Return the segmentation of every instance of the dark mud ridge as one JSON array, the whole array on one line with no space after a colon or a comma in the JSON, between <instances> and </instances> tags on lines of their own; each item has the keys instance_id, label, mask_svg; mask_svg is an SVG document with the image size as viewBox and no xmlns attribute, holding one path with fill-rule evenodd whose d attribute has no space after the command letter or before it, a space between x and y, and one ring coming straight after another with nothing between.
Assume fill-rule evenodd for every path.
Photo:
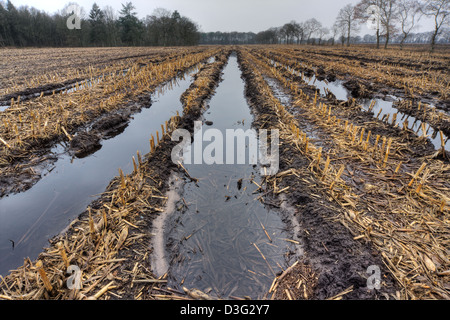
<instances>
[{"instance_id":1,"label":"dark mud ridge","mask_svg":"<svg viewBox=\"0 0 450 320\"><path fill-rule=\"evenodd\" d=\"M69 144L69 153L78 158L83 158L97 151L101 148L101 140L110 139L122 133L126 128L133 114L140 112L143 107L138 104L134 104L127 108L122 109L112 114L108 114L95 121L94 122L87 131L79 131L72 139ZM150 107L151 103L148 101L144 108Z\"/></svg>"},{"instance_id":2,"label":"dark mud ridge","mask_svg":"<svg viewBox=\"0 0 450 320\"><path fill-rule=\"evenodd\" d=\"M65 90L74 88L76 83L86 80L82 78L77 78L69 80L59 83L47 84L39 87L31 88L27 88L21 91L5 95L0 98L0 104L9 105L12 99L17 100L19 96L21 101L24 101L38 97L39 97L42 92L43 96L51 95L54 93L58 93Z\"/></svg>"},{"instance_id":3,"label":"dark mud ridge","mask_svg":"<svg viewBox=\"0 0 450 320\"><path fill-rule=\"evenodd\" d=\"M53 287L51 291L45 289L37 278L34 263L27 259L22 267L11 271L0 284L1 293L11 296L26 296L35 299L84 299L87 295L102 294L107 291L110 299L154 299L153 295L169 291L146 279L152 278L151 266L148 257L152 236L150 232L153 221L157 215L158 209L164 207L165 200L163 196L169 188L168 178L175 171L183 175L185 172L171 161L171 151L178 142L171 141L170 135L165 135L153 152L140 159L139 172L135 171L126 177L126 187L120 177L114 178L101 196L89 204L88 208L59 235L52 238L50 244L38 258L43 260L47 273L56 270L56 274L48 274L52 281ZM210 80L208 87L198 93L196 89L201 85L194 81L187 92L196 92L196 99L181 117L176 117L177 128L193 131L194 121L199 119L207 108L206 101L212 95L220 80L222 71L230 52L224 50L215 63L204 65L199 72ZM70 290L65 286L66 278L63 271L64 266L55 244L61 241L67 243L68 256L71 262L79 266L88 279L81 293L76 290ZM102 134L123 124L121 116L107 121L101 120L89 127L93 135L96 130L104 129ZM103 219L97 215L108 207L107 224L91 223L93 218L97 221ZM83 146L96 138L81 138L76 142ZM114 286L102 292L109 285L114 281ZM96 263L106 258L105 262ZM22 283L30 284L23 287Z\"/></svg>"},{"instance_id":4,"label":"dark mud ridge","mask_svg":"<svg viewBox=\"0 0 450 320\"><path fill-rule=\"evenodd\" d=\"M330 201L324 190L314 183L315 178L305 170L305 175L300 179L293 175L283 178L281 188L289 186L289 192L286 196L286 200L290 206L296 208L295 216L298 221L301 230L297 237L303 240L304 254L303 265L310 265L317 277L312 299L324 299L332 297L352 287L352 291L344 296L344 299L383 299L396 291L396 283L384 265L380 253L369 244L356 241L353 236L340 222L333 218L339 215L340 210L334 202ZM255 115L255 126L268 129L277 127L279 119L275 111L264 101L263 94L259 91L258 82L250 68L242 63L242 58L239 53L238 56L246 83L246 95ZM310 162L299 153L288 141L283 141L280 136L280 172L291 169L308 167ZM379 266L383 275L381 290L367 290L367 268L372 265ZM278 206L282 205L283 199L278 199ZM311 182L306 184L305 180Z\"/></svg>"},{"instance_id":5,"label":"dark mud ridge","mask_svg":"<svg viewBox=\"0 0 450 320\"><path fill-rule=\"evenodd\" d=\"M67 136L61 135L53 139L46 140L40 139L34 140L31 149L31 154L24 159L22 155L11 153L13 160L9 167L11 169L5 172L0 179L0 198L6 195L13 193L23 192L29 189L37 182L41 179L43 174L58 160L59 153L67 153L78 158L83 158L101 149L101 141L107 139L113 138L124 131L133 115L139 112L143 109L151 106L150 95L143 95L126 104L119 109L111 113L106 113L89 123L81 127L75 129L75 133L68 143L61 142L62 147L53 152L52 151L58 142L67 140Z\"/></svg>"},{"instance_id":6,"label":"dark mud ridge","mask_svg":"<svg viewBox=\"0 0 450 320\"><path fill-rule=\"evenodd\" d=\"M8 168L0 179L0 198L9 194L23 192L31 188L35 183L39 181L46 172L57 159L60 153L67 153L73 157L82 158L87 157L102 148L101 141L115 137L124 131L133 115L139 113L145 108L149 108L152 104L150 94L155 88L149 88L149 93L134 97L127 97L130 99L117 109L109 113L105 112L84 125L74 128L66 128L72 135L70 140L66 143L68 139L65 135L61 134L51 139L36 139L30 142L29 147L29 153L25 156L22 154L11 153ZM187 70L178 70L178 76L181 76ZM54 153L53 151L59 142L61 146ZM162 86L170 81L158 85Z\"/></svg>"},{"instance_id":7,"label":"dark mud ridge","mask_svg":"<svg viewBox=\"0 0 450 320\"><path fill-rule=\"evenodd\" d=\"M312 97L317 93L317 101L329 105L333 105L345 111L335 115L359 125L364 125L371 130L374 136L378 134L384 136L391 135L399 137L406 141L413 142L409 144L411 150L416 157L429 156L433 156L440 145L435 147L429 139L423 139L419 137L410 129L405 131L400 125L394 126L385 121L377 119L375 114L371 111L360 110L357 100L350 98L347 100L339 100L331 91L327 91L326 95L322 96L320 93L320 89L313 85L305 83L300 77L294 76L284 68L281 67L277 69L287 78L296 81L302 91ZM385 96L380 94L376 97L369 91L357 81L353 79L343 83L343 85L349 92L354 89L361 98L360 91L363 91L366 96L372 99L380 99L388 101L392 101L391 95ZM423 120L423 113L420 113L416 108L406 107L408 100L404 100L399 102L394 102L394 106L401 112L405 113L405 115L412 116ZM434 120L429 125L434 129L442 130L446 136L450 136L449 122ZM446 162L450 161L449 160L448 150L444 156L440 154L436 157ZM316 74L311 70L311 77ZM297 112L294 109L290 112Z\"/></svg>"}]
</instances>

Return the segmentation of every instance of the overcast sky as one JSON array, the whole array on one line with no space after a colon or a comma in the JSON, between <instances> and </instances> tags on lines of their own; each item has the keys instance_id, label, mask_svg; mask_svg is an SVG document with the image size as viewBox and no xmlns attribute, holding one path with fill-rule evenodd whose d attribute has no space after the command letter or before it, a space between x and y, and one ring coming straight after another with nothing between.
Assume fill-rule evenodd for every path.
<instances>
[{"instance_id":1,"label":"overcast sky","mask_svg":"<svg viewBox=\"0 0 450 320\"><path fill-rule=\"evenodd\" d=\"M171 11L178 10L182 16L186 16L198 23L202 31L206 32L215 31L224 31L257 32L265 30L271 27L278 27L292 20L303 21L314 17L327 27L331 27L334 22L340 8L349 3L356 4L360 0L149 0L76 0L75 2L82 6L88 13L95 1L102 8L108 5L113 7L117 12L122 8L121 4L129 1L133 3L140 18L152 13L155 8L164 8ZM35 1L31 0L11 0L15 6L27 5L52 13L62 9L70 1L46 0ZM419 31L429 31L432 25L423 21ZM360 34L374 33L363 26Z\"/></svg>"}]
</instances>

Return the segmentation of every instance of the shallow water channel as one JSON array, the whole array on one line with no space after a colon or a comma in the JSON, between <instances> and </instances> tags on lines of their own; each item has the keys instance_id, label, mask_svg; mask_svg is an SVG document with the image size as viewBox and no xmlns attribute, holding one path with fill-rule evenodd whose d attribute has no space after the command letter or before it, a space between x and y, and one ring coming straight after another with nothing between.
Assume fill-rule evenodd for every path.
<instances>
[{"instance_id":1,"label":"shallow water channel","mask_svg":"<svg viewBox=\"0 0 450 320\"><path fill-rule=\"evenodd\" d=\"M264 205L258 198L262 193L256 192L262 179L259 165L252 165L248 159L244 164L188 164L183 164L190 176L199 181L183 180L177 176L173 176L167 209L155 222L153 232L155 236L153 258L154 271L160 276L168 272L168 287L181 289L185 287L189 289L195 288L217 297L224 298L248 296L255 299L260 298L268 291L276 274L292 263L289 258L301 254L299 245L290 242L291 236L287 229L288 224L292 227L294 222L286 223L282 221L282 217L289 219L288 208L280 209ZM208 129L218 129L224 136L223 158L226 163L226 144L231 143L226 138L226 129L250 129L253 118L244 95L244 85L236 56L232 54L223 72L223 78L209 104L210 108L205 114L202 129L204 135ZM194 137L191 157L195 157L195 143L202 135L198 133ZM234 155L245 150L235 143L234 148ZM201 151L212 142L204 140ZM245 151L249 149L249 139L246 139ZM246 151L246 160L250 152Z\"/></svg>"},{"instance_id":2,"label":"shallow water channel","mask_svg":"<svg viewBox=\"0 0 450 320\"><path fill-rule=\"evenodd\" d=\"M402 129L404 120L408 120L408 128L415 132L419 136L423 136L422 121L412 116L402 113L395 107L394 102L398 100L398 98L392 95L385 99L378 98L374 99L364 99L360 101L362 110L369 111L370 106L373 102L372 111L375 117L381 119L385 116L386 121ZM337 80L333 82L329 82L317 80L313 78L309 83L320 89L321 94L326 95L327 90L333 93L338 100L347 100L352 96L344 86L341 80ZM439 134L428 124L424 122L426 135L430 140L436 149L441 148L441 142ZM445 137L443 138L446 140L445 149L450 151L450 140ZM394 114L397 114L395 120L395 125L393 122L394 118Z\"/></svg>"},{"instance_id":3,"label":"shallow water channel","mask_svg":"<svg viewBox=\"0 0 450 320\"><path fill-rule=\"evenodd\" d=\"M362 110L368 111L370 106L373 102L372 110L374 117L381 119L384 117L387 122L392 123L394 118L394 114L398 114L396 116L395 125L402 128L404 120L408 120L408 128L415 132L419 136L423 136L422 124L421 120L409 115L404 114L397 109L393 103L400 99L390 94L386 99L377 98L373 99L363 99L358 101L361 105ZM321 95L326 96L328 91L334 94L336 99L345 101L352 97L352 96L348 89L343 85L343 81L337 80L330 82L323 80L318 80L314 75L311 77L305 77L304 79L308 85L314 86L319 90ZM439 133L428 124L424 122L427 138L429 139L436 149L441 148L441 141ZM450 151L450 139L444 136L445 145L445 149ZM273 66L284 66L272 60ZM295 75L300 76L300 72L291 70Z\"/></svg>"},{"instance_id":4,"label":"shallow water channel","mask_svg":"<svg viewBox=\"0 0 450 320\"><path fill-rule=\"evenodd\" d=\"M161 125L178 111L182 114L181 94L186 91L192 82L192 73L197 69L191 69L187 74L160 87L152 97L152 104L150 108L144 109L139 113L135 114L124 131L113 138L102 141L102 148L95 153L83 159L73 158L64 152L64 148L60 146L54 148L51 152L58 156L58 160L48 172L28 191L8 196L0 199L0 275L4 275L11 269L19 267L26 256L34 260L48 243L48 239L58 234L94 200L105 190L112 178L118 175L118 167L126 174L133 171L132 158L138 150L142 155L149 152L149 138Z\"/></svg>"}]
</instances>

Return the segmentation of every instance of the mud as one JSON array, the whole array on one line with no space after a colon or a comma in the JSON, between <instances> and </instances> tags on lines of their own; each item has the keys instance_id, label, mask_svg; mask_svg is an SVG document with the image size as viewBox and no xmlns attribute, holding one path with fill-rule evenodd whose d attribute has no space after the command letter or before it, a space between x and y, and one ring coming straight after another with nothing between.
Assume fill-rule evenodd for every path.
<instances>
[{"instance_id":1,"label":"mud","mask_svg":"<svg viewBox=\"0 0 450 320\"><path fill-rule=\"evenodd\" d=\"M34 139L30 153L24 157L19 154L12 153L10 163L7 170L2 176L0 180L0 198L9 194L23 192L29 189L37 182L41 179L43 174L55 163L60 155L52 152L52 150L58 143L60 139L67 142L60 142L59 153L67 153L78 158L83 158L92 154L101 149L101 141L105 139L110 139L121 133L126 127L133 114L137 113L151 105L148 94L137 99L139 103L129 103L113 113L106 114L86 125L75 130L75 133L69 142L65 136L52 140Z\"/></svg>"},{"instance_id":2,"label":"mud","mask_svg":"<svg viewBox=\"0 0 450 320\"><path fill-rule=\"evenodd\" d=\"M316 60L325 59L343 58L358 64L362 67L367 67L368 63L372 64L377 63L386 65L390 65L394 64L400 67L407 67L416 70L421 70L426 74L430 71L440 71L448 69L448 65L436 63L432 64L415 63L408 60L402 60L402 58L385 57L379 58L375 56L369 58L356 55L353 54L351 50L344 50L340 53L329 51L308 50L306 54L310 57L314 56ZM404 89L400 88L391 87L370 80L358 77L345 73L338 74L331 70L329 72L335 79L338 78L348 83L349 88L355 93L354 98L366 96L383 98L389 95L394 95L403 99L411 99L410 95L405 95ZM445 99L441 99L438 92L427 92L422 94L418 97L424 103L433 104L437 107L446 112L450 112L450 98ZM315 70L309 70L309 72L314 72L322 77L326 77L325 73L322 67L318 65ZM294 50L302 53L305 54L302 50ZM399 71L398 75L404 74ZM301 62L302 58L297 60ZM444 49L449 47L442 47Z\"/></svg>"},{"instance_id":3,"label":"mud","mask_svg":"<svg viewBox=\"0 0 450 320\"><path fill-rule=\"evenodd\" d=\"M314 63L315 67L308 67L303 64L303 59L299 56L289 67L298 68L298 65L302 65L302 71L306 77L316 76L318 80L325 80L332 82L338 79L342 81L346 87L352 94L354 98L361 99L365 99L369 98L374 99L389 99L389 96L395 96L402 99L415 101L418 100L424 103L436 106L440 110L442 110L448 114L450 111L450 98L442 99L437 92L427 92L417 95L413 99L409 94L405 94L404 88L398 88L394 87L368 79L361 78L347 73L340 73L334 70L325 71L320 64ZM360 63L361 67L364 67L364 62L359 62L365 59L369 62L379 61L376 59L372 59L356 56L351 56L355 63ZM338 57L342 56L334 53L314 52L307 53L308 57L312 54L317 55L316 60L320 62L320 55L325 56L329 55ZM276 61L277 56L273 52L268 55ZM443 70L448 67L443 65L436 67L438 70ZM423 66L422 64L420 69L425 69L430 70L431 66ZM379 62L389 63L381 59ZM341 57L349 58L345 55ZM301 51L295 49L292 51ZM306 54L302 51L302 55Z\"/></svg>"},{"instance_id":4,"label":"mud","mask_svg":"<svg viewBox=\"0 0 450 320\"><path fill-rule=\"evenodd\" d=\"M78 158L83 158L92 154L101 149L101 141L115 137L124 131L133 115L137 114L145 108L151 107L152 103L149 93L147 93L134 97L129 97L128 102L109 113L105 113L98 115L92 115L93 120L76 128L66 128L71 134L71 140L68 141L68 137L62 134L51 139L35 139L29 142L29 152L23 154L11 152L8 159L9 163L2 165L7 168L0 181L0 198L9 194L23 192L29 189L42 178L42 176L51 165L58 159L58 155L52 153L52 149L59 143L61 145L60 152L66 153ZM179 70L177 75L182 76L185 70ZM156 88L149 88L150 92Z\"/></svg>"},{"instance_id":5,"label":"mud","mask_svg":"<svg viewBox=\"0 0 450 320\"><path fill-rule=\"evenodd\" d=\"M297 279L304 278L308 286L303 290L292 290L296 298L313 299L324 299L333 297L349 289L347 294L343 295L342 299L388 299L398 288L396 283L385 266L379 253L370 243L354 240L354 235L336 219L342 212L327 192L316 183L316 179L310 171L304 169L301 178L293 175L284 177L278 188L289 187L289 192L282 197L275 194L269 185L264 195L265 200L275 207L287 206L293 208L295 223L290 223L290 229L301 242L304 247L304 257L280 285L281 289L295 286ZM139 207L140 213L130 219L129 238L139 237L139 241L132 242L124 250L120 250L117 257L127 259L112 269L108 269L108 276L95 277L95 283L107 284L113 278L117 287L112 291L111 299L133 299L137 297L144 299L151 299L152 295L161 293L170 294L179 292L152 284L134 283L134 270L138 267L143 274L151 274L152 268L147 253L151 247L152 235L147 231L152 228L158 212L152 208L164 206L164 200L157 197L149 197L135 202L142 201L146 205ZM181 175L186 173L171 161L171 151L178 142L173 142L166 135L156 151L144 160L143 165L146 173L143 186L156 189L162 197L169 189L169 179L174 171ZM241 54L238 50L238 59L245 83L245 94L255 119L253 125L256 129L269 129L276 128L280 119L272 107L263 96L251 68L242 62ZM127 117L122 114L117 114L109 118L100 120L84 130L74 144L82 147L96 144L96 139L101 135L125 125ZM195 105L179 118L178 128L193 132L194 121L201 118L206 109L207 100L213 93L215 88L220 81L220 67L210 75L210 91L196 100ZM280 172L295 168L300 169L308 167L311 162L295 149L290 141L280 139ZM382 276L382 288L378 290L367 290L367 268L373 265L380 267ZM104 194L90 205L93 210L102 208L112 202L110 191L120 188L120 179L116 178L112 181ZM350 110L348 115L355 123L373 121L372 117L354 108L349 101L342 105L343 110ZM84 211L68 230L65 236L70 239L81 221L89 221L90 211ZM97 253L94 247L80 248L82 258L86 266ZM390 134L397 129L375 123L373 128ZM60 239L56 238L50 242L53 246ZM189 90L196 90L194 82ZM316 89L311 87L309 92L314 93ZM424 152L431 152L429 145ZM424 151L418 147L417 154Z\"/></svg>"},{"instance_id":6,"label":"mud","mask_svg":"<svg viewBox=\"0 0 450 320\"><path fill-rule=\"evenodd\" d=\"M17 100L19 96L21 101L24 101L38 97L39 97L42 92L43 96L51 95L54 93L58 93L64 90L73 88L77 82L83 81L83 78L77 78L65 81L61 83L46 84L42 86L33 88L27 88L24 90L9 94L0 97L0 104L9 104L11 101L11 99Z\"/></svg>"},{"instance_id":7,"label":"mud","mask_svg":"<svg viewBox=\"0 0 450 320\"><path fill-rule=\"evenodd\" d=\"M306 172L301 180L293 176L283 179L281 188L289 186L290 191L287 195L286 201L297 210L295 214L301 229L298 236L305 245L304 249L305 259L301 263L311 266L318 279L312 299L322 299L329 298L353 286L353 291L343 297L346 299L385 299L387 294L395 292L395 283L383 264L381 256L371 245L355 241L352 234L341 224L332 219L339 214L339 210L314 182L314 178ZM278 119L272 108L265 103L260 94L252 72L243 65L243 76L246 82L246 94L256 116L256 123L262 128L271 128L276 127ZM309 161L301 156L288 142L280 140L280 172L293 168L303 168L309 166ZM366 270L369 265L378 265L381 269L384 276L382 291L367 290L367 277ZM278 200L277 205L281 205L282 200ZM311 183L304 183L305 179Z\"/></svg>"},{"instance_id":8,"label":"mud","mask_svg":"<svg viewBox=\"0 0 450 320\"><path fill-rule=\"evenodd\" d=\"M80 239L76 246L74 254L69 256L70 261L79 266L90 279L84 288L89 292L95 287L99 290L113 279L116 284L108 298L113 299L154 299L154 295L162 292L175 293L168 288L162 288L152 282L135 282L137 275L145 279L152 276L152 267L148 258L151 251L151 242L152 236L150 232L154 220L165 203L164 195L170 186L167 182L174 171L183 176L185 172L171 161L172 148L179 142L172 142L170 136L165 134L155 150L142 158L138 157L139 163L139 173L135 171L127 177L127 190L122 189L123 182L119 176L112 180L104 192L95 200L68 226L61 233L50 240L50 248L45 248L38 258L45 260L48 268L51 263L50 253L59 241L67 241L73 243L74 239ZM197 98L195 104L191 104L180 117L174 117L176 121L176 128L185 129L193 132L194 121L199 119L207 108L207 101L220 80L221 72L230 52L224 50L215 63L203 66L200 71L204 77L200 83L194 81L188 90ZM123 237L124 225L127 231L126 244L116 252L113 246L103 246L100 250L98 239L89 235L89 229L84 227L91 222L91 212L109 207L109 214L124 210L117 221L112 215L108 220L108 233L102 242L110 243L119 237ZM29 286L12 289L11 295L28 295L30 288L37 299L72 299L85 297L65 287L65 280L56 280L53 291L39 290L40 284L36 282L32 279L21 278L24 282L31 281ZM107 261L99 267L91 262L105 254L112 255L112 261ZM16 285L2 287L18 274L14 269L0 285L2 289L9 290ZM17 270L35 270L34 263L25 258L24 265ZM127 194L123 200L113 199L119 191ZM19 272L23 278L31 275L35 271L23 273ZM65 273L59 271L58 278L63 279ZM209 79L207 88L202 83L205 79ZM56 263L61 259L57 258Z\"/></svg>"},{"instance_id":9,"label":"mud","mask_svg":"<svg viewBox=\"0 0 450 320\"><path fill-rule=\"evenodd\" d=\"M347 100L338 100L330 91L324 96L319 95L319 89L313 85L309 85L294 76L283 68L278 68L286 78L294 80L299 88L306 94L313 97L318 93L317 101L328 105L332 105L340 110L332 113L340 118L348 120L358 125L364 125L370 129L375 136L378 134L382 136L386 135L399 137L406 142L417 142L408 144L412 156L416 157L431 156L437 153L433 144L429 139L423 139L419 137L411 130L402 130L399 125L395 127L384 121L380 120L375 117L374 113L361 110L357 101L351 98ZM350 84L346 84L351 88L355 88L356 91L364 90L357 81L351 80ZM446 126L442 120L437 127L441 129L446 134ZM290 111L295 115L300 111L295 108ZM440 157L446 162L448 157L449 152L447 151L447 156ZM416 114L418 119L422 119L421 115L418 111ZM389 94L382 99L391 99ZM298 116L299 121L302 122L301 113ZM364 94L368 94L367 89ZM401 111L406 111L404 107ZM305 126L310 126L307 122ZM369 94L371 98L375 97Z\"/></svg>"}]
</instances>

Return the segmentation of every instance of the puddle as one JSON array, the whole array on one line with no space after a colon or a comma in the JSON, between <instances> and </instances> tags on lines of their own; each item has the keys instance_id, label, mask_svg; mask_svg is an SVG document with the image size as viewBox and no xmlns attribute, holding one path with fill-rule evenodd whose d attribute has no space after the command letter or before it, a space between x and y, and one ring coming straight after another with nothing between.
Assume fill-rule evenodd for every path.
<instances>
[{"instance_id":1,"label":"puddle","mask_svg":"<svg viewBox=\"0 0 450 320\"><path fill-rule=\"evenodd\" d=\"M339 101L340 100L347 100L352 97L351 96L351 95L348 91L343 85L341 80L335 80L334 82L330 82L323 80L317 80L314 75L307 83L310 85L316 86L320 91L320 95L321 93L325 97L328 91L329 91L333 93Z\"/></svg>"},{"instance_id":2,"label":"puddle","mask_svg":"<svg viewBox=\"0 0 450 320\"><path fill-rule=\"evenodd\" d=\"M403 113L399 111L393 105L396 99L395 97L392 97L394 101L388 101L380 99L374 99L375 102L372 111L374 113L374 117L381 119L385 117L389 123L392 123L394 119L394 114L398 113L397 114L395 123L398 127L403 128L403 124L406 119L408 122L408 128L415 132L418 137L423 136L423 132L422 121L412 116ZM427 136L435 147L436 150L441 148L441 141L440 137L439 132L433 129L428 123L424 123L425 131ZM362 109L367 112L372 102L371 98L368 100L362 100ZM445 148L446 150L450 150L450 141L444 134Z\"/></svg>"},{"instance_id":3,"label":"puddle","mask_svg":"<svg viewBox=\"0 0 450 320\"><path fill-rule=\"evenodd\" d=\"M262 298L269 288L276 274L291 264L288 257L301 254L301 247L285 240L291 238L287 225L281 218L282 211L265 206L257 199L261 194L256 191L261 180L260 167L248 164L212 164L183 164L191 176L197 178L198 182L174 180L169 196L169 208L158 219L159 227L154 228L155 238L154 244L155 251L152 256L153 265L158 276L168 272L168 286L182 290L183 286L191 289L196 288L215 296L222 298L249 296L254 299ZM205 117L205 121L212 121L202 126L203 132L208 129L219 129L225 135L225 129L250 129L253 118L244 95L244 85L236 56L232 54L223 72L223 79L210 102L210 108ZM203 149L208 146L211 142L203 142ZM247 139L245 149L249 148ZM235 157L237 151L235 143Z\"/></svg>"},{"instance_id":4,"label":"puddle","mask_svg":"<svg viewBox=\"0 0 450 320\"><path fill-rule=\"evenodd\" d=\"M379 119L385 118L390 123L392 123L395 112L396 114L396 124L402 128L404 120L408 119L408 128L414 131L419 136L423 136L422 122L418 119L412 116L409 116L401 112L394 106L394 102L398 100L398 98L394 96L390 95L387 97L391 100L375 99L364 99L361 106L364 111L368 111L372 101L375 101L372 111L375 118L378 114ZM325 97L328 91L334 94L338 100L347 100L352 97L348 89L343 86L343 82L340 80L329 82L325 80L319 80L313 75L310 77L304 77L304 79L308 85L312 85L319 89L321 94ZM435 147L436 150L441 148L441 143L440 136L437 131L433 129L430 125L425 123L425 131L427 136ZM446 150L450 150L450 139L444 136ZM272 66L276 67L280 66L285 68L283 65L271 59ZM299 76L302 74L301 73L292 69L286 69L294 75Z\"/></svg>"},{"instance_id":5,"label":"puddle","mask_svg":"<svg viewBox=\"0 0 450 320\"><path fill-rule=\"evenodd\" d=\"M274 97L278 99L282 105L287 106L291 106L292 99L291 95L285 92L282 86L276 79L264 76L265 81L267 82L273 93ZM320 138L318 129L308 121L303 121L302 116L298 120L303 132L305 132L310 140L309 141L318 147L323 147L326 151L328 148L326 144L325 144L323 139ZM295 113L295 110L290 111Z\"/></svg>"},{"instance_id":6,"label":"puddle","mask_svg":"<svg viewBox=\"0 0 450 320\"><path fill-rule=\"evenodd\" d=\"M265 80L271 88L274 96L279 100L281 104L286 105L291 105L292 100L290 95L286 94L283 89L278 83L276 79L271 78L267 77L264 77Z\"/></svg>"},{"instance_id":7,"label":"puddle","mask_svg":"<svg viewBox=\"0 0 450 320\"><path fill-rule=\"evenodd\" d=\"M398 100L398 98L394 96L390 95L387 97L391 100L377 99L364 99L360 101L362 110L368 111L373 100L374 104L372 111L374 113L374 117L381 119L385 117L389 123L392 123L395 114L397 114L395 124L401 128L403 127L403 123L407 118L408 122L408 128L414 131L418 137L423 136L422 122L414 117L405 114L401 112L394 106L394 102ZM342 80L336 80L332 82L329 82L325 80L318 80L314 74L311 78L304 77L304 79L308 85L312 85L319 89L321 95L326 96L328 91L334 94L338 100L347 100L352 97L350 92L344 86ZM435 147L436 151L441 148L441 141L439 132L433 129L429 124L425 123L425 131L427 136ZM444 135L445 147L446 150L450 151L450 139ZM272 60L272 65L276 67L280 66L284 68L284 66ZM298 71L291 70L290 72L297 76L301 75Z\"/></svg>"},{"instance_id":8,"label":"puddle","mask_svg":"<svg viewBox=\"0 0 450 320\"><path fill-rule=\"evenodd\" d=\"M122 133L111 139L102 141L102 148L95 153L82 159L72 158L66 154L61 146L56 147L51 151L61 156L45 176L27 191L0 199L0 274L4 275L8 270L22 265L24 257L35 259L50 238L56 235L62 230L88 206L97 196L105 190L112 178L118 175L118 168L122 169L127 174L133 171L132 158L138 150L142 155L149 152L149 138L161 125L178 111L182 114L182 106L180 100L182 93L188 89L193 80L190 74L175 83L171 82L163 86L152 97L152 106L136 114ZM14 241L14 249L11 242Z\"/></svg>"}]
</instances>

